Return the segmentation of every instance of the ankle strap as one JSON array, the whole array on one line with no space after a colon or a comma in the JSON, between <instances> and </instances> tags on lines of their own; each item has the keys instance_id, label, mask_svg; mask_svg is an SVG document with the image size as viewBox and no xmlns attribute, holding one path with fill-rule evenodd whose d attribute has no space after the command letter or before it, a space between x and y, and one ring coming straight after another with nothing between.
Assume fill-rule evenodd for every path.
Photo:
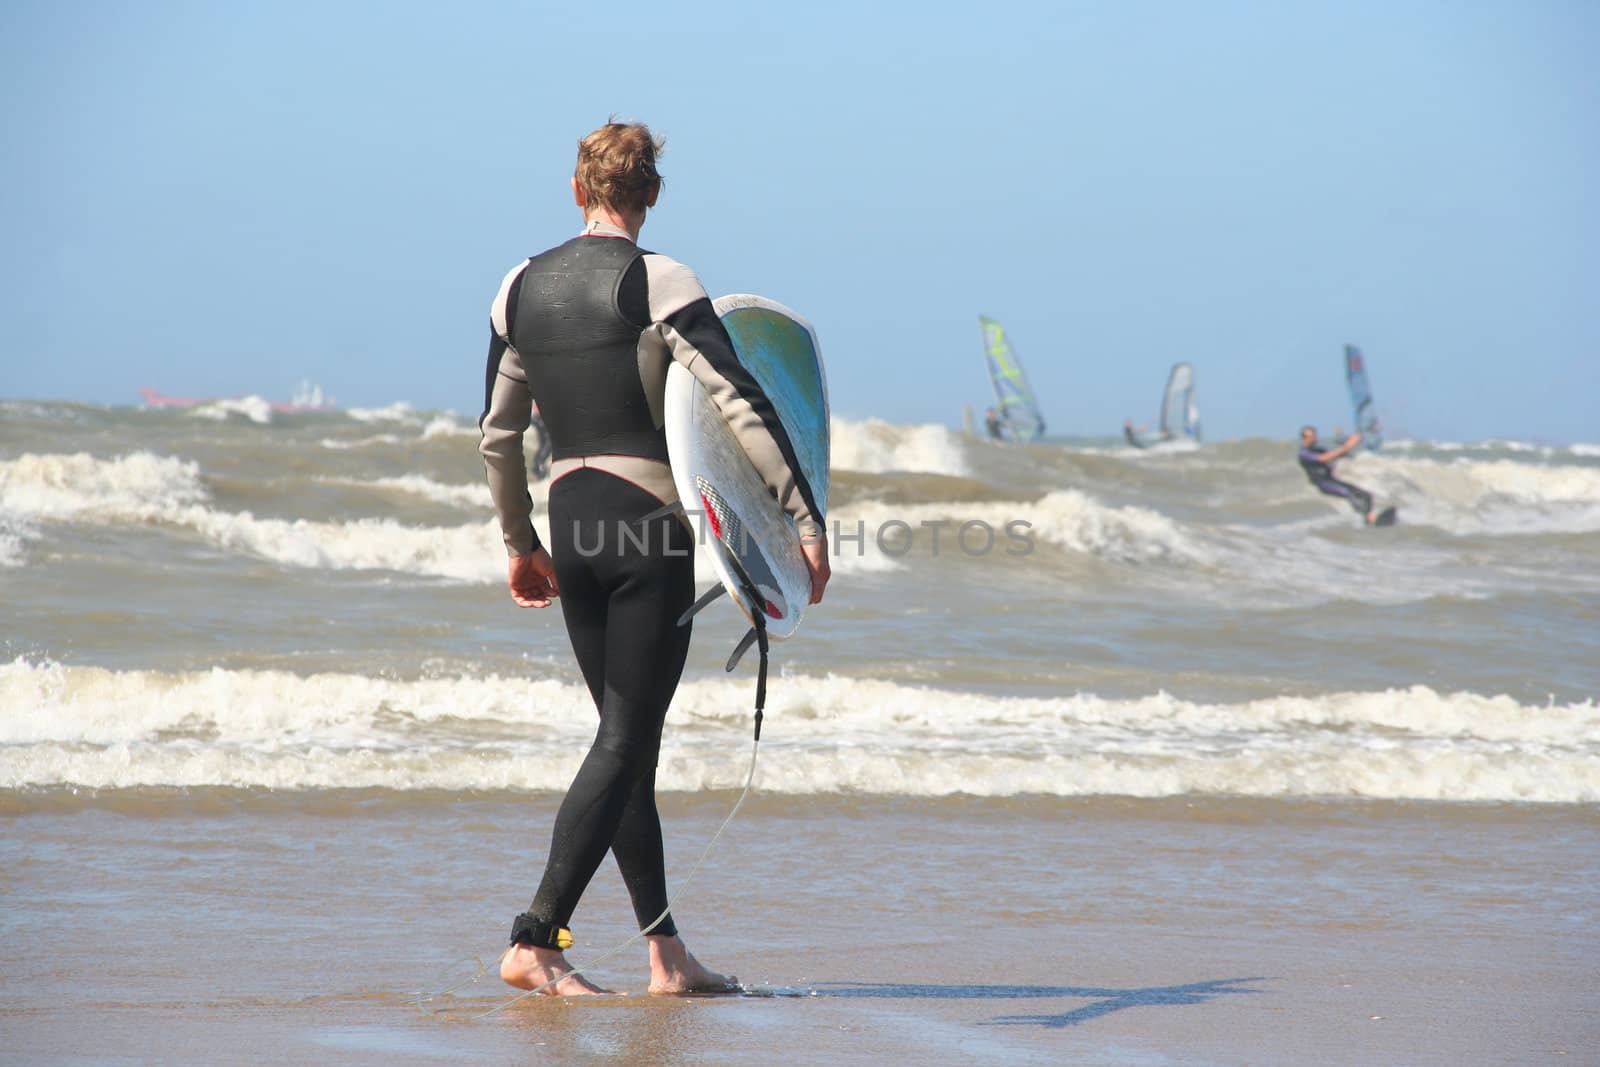
<instances>
[{"instance_id":1,"label":"ankle strap","mask_svg":"<svg viewBox=\"0 0 1600 1067\"><path fill-rule=\"evenodd\" d=\"M570 930L552 922L538 919L526 912L517 916L514 922L510 943L561 950L567 949L575 943Z\"/></svg>"}]
</instances>

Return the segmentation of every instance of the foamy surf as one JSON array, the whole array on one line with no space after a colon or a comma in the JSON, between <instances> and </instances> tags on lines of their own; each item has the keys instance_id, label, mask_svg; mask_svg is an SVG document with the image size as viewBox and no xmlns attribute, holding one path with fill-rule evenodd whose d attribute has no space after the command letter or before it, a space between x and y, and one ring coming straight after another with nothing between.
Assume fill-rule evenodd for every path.
<instances>
[{"instance_id":1,"label":"foamy surf","mask_svg":"<svg viewBox=\"0 0 1600 1067\"><path fill-rule=\"evenodd\" d=\"M1489 460L1362 457L1358 475L1353 470L1347 475L1375 490L1384 499L1402 502L1405 522L1428 524L1460 535L1507 534L1583 533L1600 531L1600 467L1538 464L1503 459Z\"/></svg>"},{"instance_id":2,"label":"foamy surf","mask_svg":"<svg viewBox=\"0 0 1600 1067\"><path fill-rule=\"evenodd\" d=\"M943 426L931 424L903 426L872 419L858 421L836 416L831 421L831 460L833 469L868 473L913 472L965 477L970 471L960 437Z\"/></svg>"},{"instance_id":3,"label":"foamy surf","mask_svg":"<svg viewBox=\"0 0 1600 1067\"><path fill-rule=\"evenodd\" d=\"M924 504L891 504L861 501L838 509L831 520L837 552L899 557L913 554L984 557L989 555L1026 556L1043 543L1116 562L1199 561L1205 552L1182 525L1144 507L1108 505L1076 490L1059 490L1032 501L936 502Z\"/></svg>"},{"instance_id":4,"label":"foamy surf","mask_svg":"<svg viewBox=\"0 0 1600 1067\"><path fill-rule=\"evenodd\" d=\"M222 399L200 403L186 411L191 418L221 422L236 418L241 418L258 425L268 425L274 422L274 412L271 402L260 396L253 395L238 398Z\"/></svg>"},{"instance_id":5,"label":"foamy surf","mask_svg":"<svg viewBox=\"0 0 1600 1067\"><path fill-rule=\"evenodd\" d=\"M1158 693L1140 699L1110 700L1082 694L1054 699L1011 698L838 677L788 676L773 680L758 788L788 794L1139 796L1215 795L1585 803L1600 800L1600 709L1592 702L1528 706L1502 696L1438 692L1426 687L1226 703L1193 702ZM346 674L298 675L274 671L126 672L18 660L0 668L0 702L13 711L0 721L0 789L234 786L308 791L341 788L562 791L592 737L594 714L586 688L566 681L491 676L401 680ZM706 679L685 682L670 714L658 779L665 790L734 789L746 765L751 693L748 680Z\"/></svg>"},{"instance_id":6,"label":"foamy surf","mask_svg":"<svg viewBox=\"0 0 1600 1067\"><path fill-rule=\"evenodd\" d=\"M198 462L140 451L105 460L86 453L58 454L24 454L13 459L0 461L0 498L9 512L45 519L93 518L97 516L128 516L141 520L207 500L208 496Z\"/></svg>"}]
</instances>

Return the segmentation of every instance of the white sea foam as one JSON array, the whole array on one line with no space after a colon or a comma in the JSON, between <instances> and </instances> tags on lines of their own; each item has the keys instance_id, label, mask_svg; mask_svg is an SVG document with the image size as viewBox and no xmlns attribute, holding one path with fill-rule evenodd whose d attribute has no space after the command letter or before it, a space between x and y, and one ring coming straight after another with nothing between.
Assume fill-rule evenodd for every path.
<instances>
[{"instance_id":1,"label":"white sea foam","mask_svg":"<svg viewBox=\"0 0 1600 1067\"><path fill-rule=\"evenodd\" d=\"M26 516L55 519L89 516L127 516L139 521L203 501L209 497L196 462L141 451L106 460L83 453L61 454L24 454L12 460L0 461L0 497L9 511Z\"/></svg>"},{"instance_id":2,"label":"white sea foam","mask_svg":"<svg viewBox=\"0 0 1600 1067\"><path fill-rule=\"evenodd\" d=\"M464 422L452 414L437 416L430 420L422 430L421 437L426 440L442 437L470 437L475 439L480 436L480 431L476 423Z\"/></svg>"},{"instance_id":3,"label":"white sea foam","mask_svg":"<svg viewBox=\"0 0 1600 1067\"><path fill-rule=\"evenodd\" d=\"M293 521L253 517L249 512L229 513L203 508L189 508L164 516L165 521L195 530L217 545L289 566L311 568L399 571L411 575L454 579L472 582L503 582L505 553L498 525L492 520L457 527L412 526L381 518L339 522Z\"/></svg>"},{"instance_id":4,"label":"white sea foam","mask_svg":"<svg viewBox=\"0 0 1600 1067\"><path fill-rule=\"evenodd\" d=\"M1507 439L1490 439L1466 442L1402 439L1385 441L1380 455L1388 456L1398 453L1477 453L1491 458L1500 453L1513 453L1520 457L1535 457L1543 459L1559 459L1566 456L1585 458L1600 457L1600 444L1581 442L1563 446Z\"/></svg>"},{"instance_id":5,"label":"white sea foam","mask_svg":"<svg viewBox=\"0 0 1600 1067\"><path fill-rule=\"evenodd\" d=\"M407 402L398 402L379 408L346 408L344 414L352 420L363 423L390 422L400 422L414 425L419 421L416 412Z\"/></svg>"},{"instance_id":6,"label":"white sea foam","mask_svg":"<svg viewBox=\"0 0 1600 1067\"><path fill-rule=\"evenodd\" d=\"M235 417L241 417L258 424L266 425L273 423L273 409L270 401L256 394L243 397L213 400L198 405L187 410L191 417L216 421L226 421Z\"/></svg>"},{"instance_id":7,"label":"white sea foam","mask_svg":"<svg viewBox=\"0 0 1600 1067\"><path fill-rule=\"evenodd\" d=\"M937 536L941 553L982 555L992 552L1022 552L1038 541L1117 562L1196 561L1207 557L1203 549L1177 522L1144 507L1107 505L1077 490L1059 490L1032 501L939 502L924 504L858 503L839 510L829 521L843 536L834 540L867 555L908 555L900 548L910 542L913 551L932 553ZM962 532L965 524L975 524L970 531Z\"/></svg>"},{"instance_id":8,"label":"white sea foam","mask_svg":"<svg viewBox=\"0 0 1600 1067\"><path fill-rule=\"evenodd\" d=\"M5 523L0 523L0 566L18 565L34 519L62 519L109 524L165 525L194 531L216 546L293 567L362 570L393 570L418 576L493 583L504 582L504 546L494 519L454 526L415 526L384 518L340 521L286 520L213 508L197 463L142 452L111 459L101 459L85 454L26 455L0 463L0 492L7 507ZM447 485L419 475L370 480L327 479L331 481L401 491L453 506L487 511L487 489L479 485ZM859 558L840 556L834 566L840 574L890 572L899 566L879 553ZM544 493L534 493L534 513L541 522L545 507ZM702 560L699 572L710 575L709 566Z\"/></svg>"},{"instance_id":9,"label":"white sea foam","mask_svg":"<svg viewBox=\"0 0 1600 1067\"><path fill-rule=\"evenodd\" d=\"M1047 495L1030 506L1032 520L1042 538L1075 550L1122 562L1201 561L1207 556L1196 540L1187 534L1182 525L1157 512L1142 507L1106 505L1076 490L1061 490Z\"/></svg>"},{"instance_id":10,"label":"white sea foam","mask_svg":"<svg viewBox=\"0 0 1600 1067\"><path fill-rule=\"evenodd\" d=\"M349 451L372 447L382 447L402 445L408 440L396 434L378 434L373 436L350 440L343 440L332 438L323 438L318 442L321 447L334 451Z\"/></svg>"},{"instance_id":11,"label":"white sea foam","mask_svg":"<svg viewBox=\"0 0 1600 1067\"><path fill-rule=\"evenodd\" d=\"M26 558L27 544L37 539L38 530L25 520L0 508L0 568L23 566Z\"/></svg>"},{"instance_id":12,"label":"white sea foam","mask_svg":"<svg viewBox=\"0 0 1600 1067\"><path fill-rule=\"evenodd\" d=\"M904 795L1246 795L1581 803L1600 802L1600 710L1593 702L1539 707L1472 693L1441 694L1425 687L1208 705L1161 694L1124 701L1081 695L1051 699L1007 698L843 678L798 676L773 679L758 788L801 794L853 792ZM571 682L490 677L401 681L350 675L218 670L177 674L15 662L0 667L0 703L13 712L0 719L0 788L46 787L231 786L298 790L355 787L399 789L564 789L593 734L593 711L586 689ZM659 774L662 789L736 788L745 762L750 692L746 680L686 681L669 717Z\"/></svg>"},{"instance_id":13,"label":"white sea foam","mask_svg":"<svg viewBox=\"0 0 1600 1067\"><path fill-rule=\"evenodd\" d=\"M485 483L461 484L446 484L421 475L407 475L370 480L362 480L329 478L323 480L331 484L338 484L371 487L418 496L439 503L462 508L486 510L491 506L489 491Z\"/></svg>"},{"instance_id":14,"label":"white sea foam","mask_svg":"<svg viewBox=\"0 0 1600 1067\"><path fill-rule=\"evenodd\" d=\"M960 476L968 475L970 471L960 438L945 427L936 424L898 425L875 419L859 421L834 416L831 423L831 464L834 469L868 473L915 472Z\"/></svg>"},{"instance_id":15,"label":"white sea foam","mask_svg":"<svg viewBox=\"0 0 1600 1067\"><path fill-rule=\"evenodd\" d=\"M1600 468L1567 464L1532 463L1514 460L1442 460L1365 456L1342 475L1377 492L1380 497L1400 502L1407 522L1433 525L1460 534L1501 533L1574 533L1600 530Z\"/></svg>"},{"instance_id":16,"label":"white sea foam","mask_svg":"<svg viewBox=\"0 0 1600 1067\"><path fill-rule=\"evenodd\" d=\"M0 463L0 491L15 522L30 519L69 519L110 524L161 524L194 530L217 546L298 567L400 570L415 574L471 581L503 581L503 544L493 521L450 527L416 527L382 519L329 522L259 518L248 512L224 512L210 506L197 463L142 452L107 460L83 454L27 455ZM453 503L482 502L482 496L419 478L400 478L395 486L426 495L433 492Z\"/></svg>"}]
</instances>

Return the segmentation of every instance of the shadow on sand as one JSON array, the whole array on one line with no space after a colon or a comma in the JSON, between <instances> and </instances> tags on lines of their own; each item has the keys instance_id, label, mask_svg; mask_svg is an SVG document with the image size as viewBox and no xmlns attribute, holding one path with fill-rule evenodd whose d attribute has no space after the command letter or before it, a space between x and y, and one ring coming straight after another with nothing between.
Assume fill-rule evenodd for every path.
<instances>
[{"instance_id":1,"label":"shadow on sand","mask_svg":"<svg viewBox=\"0 0 1600 1067\"><path fill-rule=\"evenodd\" d=\"M1256 994L1264 991L1241 986L1266 980L1259 977L1205 981L1182 985L1125 989L1080 986L997 985L866 983L823 983L814 987L815 996L846 998L988 1000L1027 1000L1057 998L1088 998L1094 1002L1062 1013L1005 1015L990 1020L984 1025L1026 1025L1061 1028L1078 1025L1111 1013L1129 1008L1203 1004L1219 996L1234 994Z\"/></svg>"}]
</instances>

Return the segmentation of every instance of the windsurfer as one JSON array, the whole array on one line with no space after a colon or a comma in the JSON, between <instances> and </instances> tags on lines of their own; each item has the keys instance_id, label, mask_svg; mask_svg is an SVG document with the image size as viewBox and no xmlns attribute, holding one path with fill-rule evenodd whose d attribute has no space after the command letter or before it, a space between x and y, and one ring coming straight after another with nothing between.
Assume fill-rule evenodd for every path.
<instances>
[{"instance_id":1,"label":"windsurfer","mask_svg":"<svg viewBox=\"0 0 1600 1067\"><path fill-rule=\"evenodd\" d=\"M1370 525L1376 522L1377 514L1373 507L1373 499L1370 493L1352 484L1338 480L1333 473L1333 464L1360 444L1362 436L1359 432L1352 435L1341 444L1331 449L1323 450L1318 447L1316 428L1307 424L1300 431L1301 446L1298 453L1298 460L1312 484L1325 494L1346 498L1357 512L1363 514L1365 522Z\"/></svg>"}]
</instances>

